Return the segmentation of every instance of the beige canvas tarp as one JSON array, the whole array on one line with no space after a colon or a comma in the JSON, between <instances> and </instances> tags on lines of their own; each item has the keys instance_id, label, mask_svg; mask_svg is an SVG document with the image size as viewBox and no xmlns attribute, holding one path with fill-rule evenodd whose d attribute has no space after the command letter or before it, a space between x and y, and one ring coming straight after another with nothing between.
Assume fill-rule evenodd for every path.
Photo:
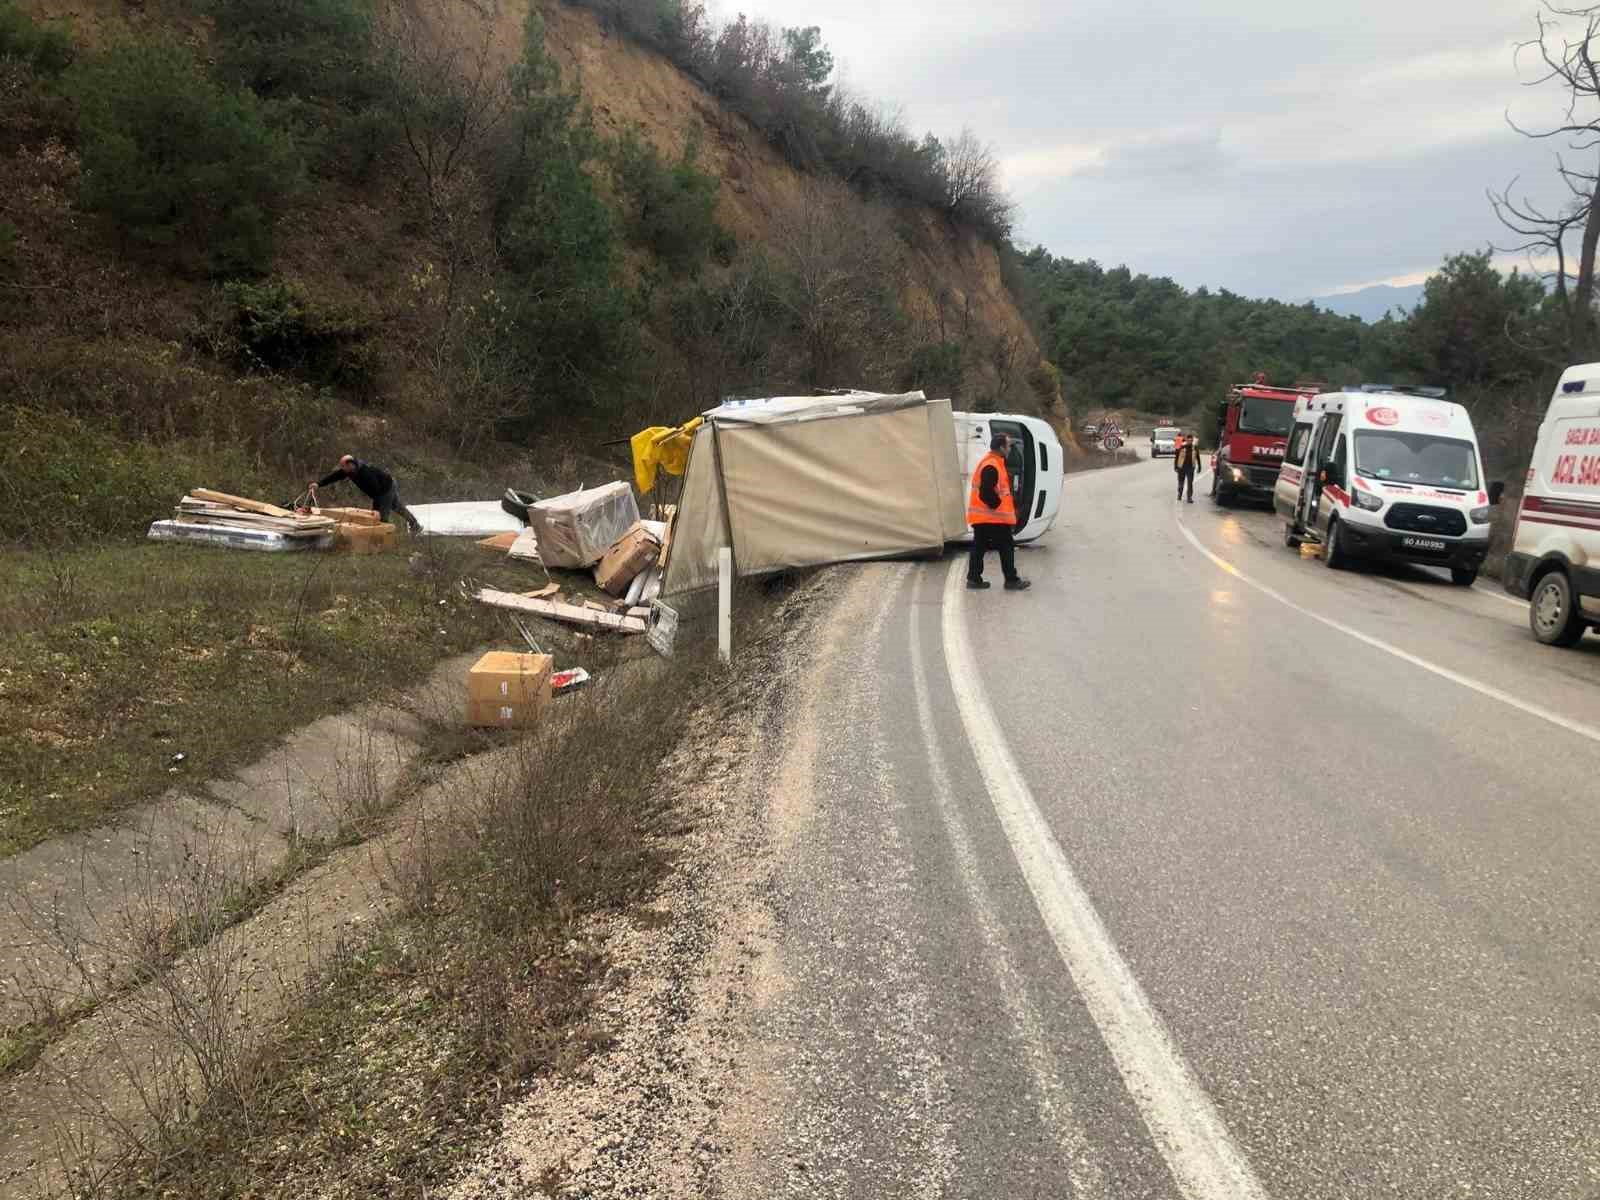
<instances>
[{"instance_id":1,"label":"beige canvas tarp","mask_svg":"<svg viewBox=\"0 0 1600 1200\"><path fill-rule=\"evenodd\" d=\"M896 395L856 393L840 396L784 398L723 407L708 413L691 447L663 590L669 597L715 584L718 549L729 545L740 576L765 574L785 569L935 551L966 533L965 504L950 404L915 393Z\"/></svg>"}]
</instances>

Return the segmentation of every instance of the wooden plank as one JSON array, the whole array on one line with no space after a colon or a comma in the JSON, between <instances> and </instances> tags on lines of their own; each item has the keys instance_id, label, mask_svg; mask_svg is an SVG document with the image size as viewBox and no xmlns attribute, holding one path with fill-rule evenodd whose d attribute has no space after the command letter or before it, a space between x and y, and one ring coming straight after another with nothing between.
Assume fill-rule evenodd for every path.
<instances>
[{"instance_id":1,"label":"wooden plank","mask_svg":"<svg viewBox=\"0 0 1600 1200\"><path fill-rule=\"evenodd\" d=\"M664 571L672 542L678 510L676 506L672 506L671 510L667 517L666 528L659 554L656 560L656 568Z\"/></svg>"},{"instance_id":2,"label":"wooden plank","mask_svg":"<svg viewBox=\"0 0 1600 1200\"><path fill-rule=\"evenodd\" d=\"M532 599L545 599L560 596L560 584L550 583L541 588L521 594Z\"/></svg>"},{"instance_id":3,"label":"wooden plank","mask_svg":"<svg viewBox=\"0 0 1600 1200\"><path fill-rule=\"evenodd\" d=\"M501 552L508 552L520 535L513 532L506 532L485 538L476 542L477 546L484 549Z\"/></svg>"},{"instance_id":4,"label":"wooden plank","mask_svg":"<svg viewBox=\"0 0 1600 1200\"><path fill-rule=\"evenodd\" d=\"M475 596L478 601L493 607L529 613L572 625L605 629L628 634L643 634L646 630L645 622L639 619L531 597L485 588L478 591Z\"/></svg>"},{"instance_id":5,"label":"wooden plank","mask_svg":"<svg viewBox=\"0 0 1600 1200\"><path fill-rule=\"evenodd\" d=\"M253 514L233 513L220 514L204 512L194 512L180 509L175 517L180 523L263 530L282 533L293 536L312 536L332 531L337 527L333 522L316 520L296 521L265 517Z\"/></svg>"},{"instance_id":6,"label":"wooden plank","mask_svg":"<svg viewBox=\"0 0 1600 1200\"><path fill-rule=\"evenodd\" d=\"M210 490L197 488L190 491L189 495L201 500L275 517L292 517L296 515L290 510L250 499Z\"/></svg>"}]
</instances>

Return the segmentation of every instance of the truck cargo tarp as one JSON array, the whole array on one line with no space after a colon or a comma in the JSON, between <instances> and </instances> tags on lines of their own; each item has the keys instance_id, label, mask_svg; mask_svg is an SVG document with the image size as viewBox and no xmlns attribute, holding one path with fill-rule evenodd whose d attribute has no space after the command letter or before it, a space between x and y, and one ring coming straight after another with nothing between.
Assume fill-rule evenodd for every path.
<instances>
[{"instance_id":1,"label":"truck cargo tarp","mask_svg":"<svg viewBox=\"0 0 1600 1200\"><path fill-rule=\"evenodd\" d=\"M710 587L717 579L717 549L729 545L741 577L833 563L939 551L946 542L965 535L965 501L950 403L911 393L892 395L861 393L816 397L788 397L733 403L707 412L691 446L663 588L669 596Z\"/></svg>"}]
</instances>

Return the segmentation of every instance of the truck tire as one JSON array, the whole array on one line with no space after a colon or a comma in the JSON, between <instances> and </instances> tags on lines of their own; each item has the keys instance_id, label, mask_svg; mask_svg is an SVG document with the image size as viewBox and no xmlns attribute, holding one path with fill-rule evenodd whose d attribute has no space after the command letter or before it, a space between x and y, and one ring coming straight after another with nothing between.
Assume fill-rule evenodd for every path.
<instances>
[{"instance_id":1,"label":"truck tire","mask_svg":"<svg viewBox=\"0 0 1600 1200\"><path fill-rule=\"evenodd\" d=\"M1558 566L1540 577L1532 587L1529 611L1530 627L1535 638L1544 645L1567 647L1575 645L1582 637L1586 624L1569 578Z\"/></svg>"},{"instance_id":2,"label":"truck tire","mask_svg":"<svg viewBox=\"0 0 1600 1200\"><path fill-rule=\"evenodd\" d=\"M1451 568L1451 578L1454 585L1462 587L1469 587L1473 585L1478 575L1478 570L1474 568Z\"/></svg>"},{"instance_id":3,"label":"truck tire","mask_svg":"<svg viewBox=\"0 0 1600 1200\"><path fill-rule=\"evenodd\" d=\"M1349 566L1349 560L1343 548L1338 518L1331 518L1329 524L1324 546L1324 562L1327 567L1334 570L1341 570Z\"/></svg>"},{"instance_id":4,"label":"truck tire","mask_svg":"<svg viewBox=\"0 0 1600 1200\"><path fill-rule=\"evenodd\" d=\"M1297 551L1302 546L1302 540L1294 531L1294 525L1286 520L1283 524L1284 534L1284 543L1286 547Z\"/></svg>"}]
</instances>

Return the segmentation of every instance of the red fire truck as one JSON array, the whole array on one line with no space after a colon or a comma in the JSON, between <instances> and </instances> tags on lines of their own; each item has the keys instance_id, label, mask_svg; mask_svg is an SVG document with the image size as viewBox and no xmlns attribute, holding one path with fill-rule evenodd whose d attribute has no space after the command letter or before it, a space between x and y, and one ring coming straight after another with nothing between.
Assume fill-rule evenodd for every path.
<instances>
[{"instance_id":1,"label":"red fire truck","mask_svg":"<svg viewBox=\"0 0 1600 1200\"><path fill-rule=\"evenodd\" d=\"M1321 384L1306 382L1289 387L1266 383L1264 376L1258 373L1253 382L1230 386L1219 408L1216 430L1217 451L1212 460L1212 497L1218 505L1227 505L1242 497L1270 503L1293 423L1296 400L1323 390Z\"/></svg>"}]
</instances>

